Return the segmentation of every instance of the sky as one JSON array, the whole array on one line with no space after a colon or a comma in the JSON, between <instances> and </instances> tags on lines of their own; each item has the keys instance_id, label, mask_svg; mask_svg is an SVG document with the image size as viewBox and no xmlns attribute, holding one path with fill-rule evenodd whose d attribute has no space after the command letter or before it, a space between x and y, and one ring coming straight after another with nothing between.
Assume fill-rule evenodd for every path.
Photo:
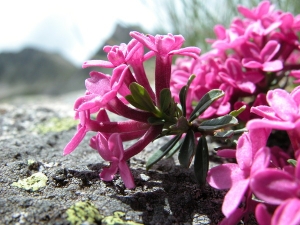
<instances>
[{"instance_id":1,"label":"sky","mask_svg":"<svg viewBox=\"0 0 300 225\"><path fill-rule=\"evenodd\" d=\"M158 22L154 11L149 6L149 0L146 5L144 0L65 0L53 0L49 1L41 0L12 0L1 2L0 13L0 28L1 32L0 39L0 52L17 52L28 46L62 54L66 58L78 67L96 52L103 43L112 33L117 22L122 22L126 24L140 25L151 32Z\"/></svg>"}]
</instances>

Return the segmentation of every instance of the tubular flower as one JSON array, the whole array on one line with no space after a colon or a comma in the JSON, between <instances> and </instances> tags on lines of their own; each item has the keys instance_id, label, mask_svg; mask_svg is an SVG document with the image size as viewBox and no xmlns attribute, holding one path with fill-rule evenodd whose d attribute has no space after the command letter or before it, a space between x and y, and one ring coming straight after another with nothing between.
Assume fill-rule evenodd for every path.
<instances>
[{"instance_id":1,"label":"tubular flower","mask_svg":"<svg viewBox=\"0 0 300 225\"><path fill-rule=\"evenodd\" d=\"M255 129L259 128L266 127L279 130L286 130L288 134L293 148L295 152L296 157L299 155L298 151L300 148L300 113L299 109L300 105L300 86L297 86L290 94L286 91L281 89L270 90L267 94L267 101L270 106L261 106L253 107L250 111L264 118L262 119L254 119L248 122L247 127L249 129Z\"/></svg>"},{"instance_id":2,"label":"tubular flower","mask_svg":"<svg viewBox=\"0 0 300 225\"><path fill-rule=\"evenodd\" d=\"M172 76L171 89L174 96L187 80L186 74L194 74L197 76L193 85L196 88L191 88L188 99L190 108L189 111L193 110L193 103L199 101L206 89L221 88L225 93L223 100L219 99L219 104L209 113L201 116L205 118L212 117L216 115L224 115L234 109L236 102L246 102L249 109L256 101L256 97L274 88L284 79L291 77L295 77L299 83L299 42L298 38L299 34L299 16L294 16L289 13L285 13L276 9L269 1L262 1L257 7L250 9L243 6L238 6L238 11L244 18L235 18L227 29L221 25L216 25L214 29L216 36L216 40L208 40L211 44L212 50L202 55L196 60L185 59L184 66L179 58L174 65L172 72ZM284 83L283 88L287 85Z\"/></svg>"},{"instance_id":3,"label":"tubular flower","mask_svg":"<svg viewBox=\"0 0 300 225\"><path fill-rule=\"evenodd\" d=\"M101 157L105 160L110 162L110 166L103 169L100 175L101 179L105 181L111 181L114 177L118 170L121 177L125 184L126 188L131 189L135 187L134 180L126 161L124 158L124 153L123 144L120 135L116 133L112 134L107 140L101 133L98 133L94 139L92 139L92 146L95 146Z\"/></svg>"},{"instance_id":4,"label":"tubular flower","mask_svg":"<svg viewBox=\"0 0 300 225\"><path fill-rule=\"evenodd\" d=\"M76 113L75 118L80 120L76 134L66 146L64 150L64 155L70 154L80 143L89 131L97 132L97 135L92 138L90 143L93 148L97 150L102 158L110 162L109 168L104 168L100 175L101 179L105 181L112 180L115 173L119 172L127 188L135 188L134 181L126 163L132 157L141 152L146 146L157 138L161 134L164 127L161 123L150 122L154 119L163 120L168 120L169 126L175 123L174 119L176 102L170 102L171 106L168 105L164 106L164 111L161 111L161 104L165 102L159 99L162 89L170 87L171 64L173 55L179 54L197 58L201 50L195 47L181 48L184 38L180 35L174 35L170 34L166 35L149 36L136 32L129 33L134 38L127 44L122 44L119 46L105 46L104 50L107 54L108 61L100 60L91 60L84 63L82 68L93 67L112 68L112 75L106 74L96 71L92 71L89 78L85 81L86 91L84 96L78 98L73 106ZM143 63L152 56L156 57L156 67L155 90L153 90L147 77ZM109 111L115 115L123 117L122 121L116 122L110 120L106 112ZM124 141L137 140L133 145L124 150L123 145ZM149 48L150 52L144 54L144 47ZM167 110L172 106L173 111ZM172 115L168 115L171 111Z\"/></svg>"}]
</instances>

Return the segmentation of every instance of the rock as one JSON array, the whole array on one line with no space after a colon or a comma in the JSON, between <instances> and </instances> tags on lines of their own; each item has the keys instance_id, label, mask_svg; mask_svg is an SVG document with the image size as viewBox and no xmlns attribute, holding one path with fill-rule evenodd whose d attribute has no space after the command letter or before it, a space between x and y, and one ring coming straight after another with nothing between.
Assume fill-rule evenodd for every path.
<instances>
[{"instance_id":1,"label":"rock","mask_svg":"<svg viewBox=\"0 0 300 225\"><path fill-rule=\"evenodd\" d=\"M130 160L130 165L137 187L133 190L127 190L118 174L112 182L104 182L99 179L99 173L106 164L95 150L91 149L88 144L90 136L94 134L89 134L73 153L62 157L63 147L70 141L76 130L76 126L68 127L63 130L49 130L45 132L37 132L34 128L45 121L54 117L58 120L72 115L72 103L66 103L61 97L45 101L28 103L23 100L23 104L4 106L0 104L1 114L0 125L1 129L0 144L1 148L0 155L1 160L0 165L1 174L0 183L0 224L69 224L67 210L79 202L90 202L104 218L110 218L122 220L126 224L132 223L141 224L217 224L223 217L221 210L224 192L213 189L207 185L201 189L196 182L193 173L193 168L185 169L179 166L176 156L167 160L161 160L158 165L147 171L145 167L146 161L153 152L167 141L163 138L158 140L147 146L145 150ZM48 179L46 186L34 192L10 186L12 183L27 178L38 171L42 171ZM18 131L18 126L23 123L24 129ZM123 216L115 215L116 211L121 212Z\"/></svg>"}]
</instances>

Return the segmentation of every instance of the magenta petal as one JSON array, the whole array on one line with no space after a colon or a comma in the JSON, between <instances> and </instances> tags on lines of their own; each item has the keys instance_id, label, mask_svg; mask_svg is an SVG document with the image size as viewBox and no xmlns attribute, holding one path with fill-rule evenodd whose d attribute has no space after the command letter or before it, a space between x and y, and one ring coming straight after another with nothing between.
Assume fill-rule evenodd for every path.
<instances>
[{"instance_id":1,"label":"magenta petal","mask_svg":"<svg viewBox=\"0 0 300 225\"><path fill-rule=\"evenodd\" d=\"M290 94L290 95L296 103L298 105L300 105L300 86L296 86L298 87L295 87L291 93Z\"/></svg>"},{"instance_id":2,"label":"magenta petal","mask_svg":"<svg viewBox=\"0 0 300 225\"><path fill-rule=\"evenodd\" d=\"M120 134L116 133L114 133L109 137L108 142L108 147L109 149L112 153L114 157L118 158L118 160L122 160L123 158L124 153L123 144L121 139Z\"/></svg>"},{"instance_id":3,"label":"magenta petal","mask_svg":"<svg viewBox=\"0 0 300 225\"><path fill-rule=\"evenodd\" d=\"M207 182L213 187L217 189L226 189L231 188L234 183L245 179L245 175L243 171L241 170L237 164L232 163L228 163L226 164L220 165L212 168L208 171L207 178Z\"/></svg>"},{"instance_id":4,"label":"magenta petal","mask_svg":"<svg viewBox=\"0 0 300 225\"><path fill-rule=\"evenodd\" d=\"M89 60L91 61L87 61L83 63L82 68L95 67L111 68L114 68L114 66L111 62L100 60Z\"/></svg>"},{"instance_id":5,"label":"magenta petal","mask_svg":"<svg viewBox=\"0 0 300 225\"><path fill-rule=\"evenodd\" d=\"M249 137L251 141L253 154L255 157L256 152L263 147L265 147L267 143L267 141L272 130L273 129L261 128L259 129L253 129L249 130Z\"/></svg>"},{"instance_id":6,"label":"magenta petal","mask_svg":"<svg viewBox=\"0 0 300 225\"><path fill-rule=\"evenodd\" d=\"M253 82L247 81L243 81L245 82L238 83L238 88L244 92L249 93L254 93L256 89L256 87Z\"/></svg>"},{"instance_id":7,"label":"magenta petal","mask_svg":"<svg viewBox=\"0 0 300 225\"><path fill-rule=\"evenodd\" d=\"M100 176L101 180L107 181L111 181L114 177L115 173L116 174L118 170L118 162L111 162L110 166L108 167L103 168L102 173L101 171Z\"/></svg>"},{"instance_id":8,"label":"magenta petal","mask_svg":"<svg viewBox=\"0 0 300 225\"><path fill-rule=\"evenodd\" d=\"M256 18L252 11L249 9L243 6L238 6L237 9L238 7L238 12L244 16L245 17L250 19L254 19L255 20Z\"/></svg>"},{"instance_id":9,"label":"magenta petal","mask_svg":"<svg viewBox=\"0 0 300 225\"><path fill-rule=\"evenodd\" d=\"M299 225L300 223L300 200L296 198L293 198L286 201L282 204L276 209L274 214L272 218L272 225Z\"/></svg>"},{"instance_id":10,"label":"magenta petal","mask_svg":"<svg viewBox=\"0 0 300 225\"><path fill-rule=\"evenodd\" d=\"M244 58L242 61L242 65L247 68L258 69L262 68L262 63L256 61L252 61L254 60L250 58Z\"/></svg>"},{"instance_id":11,"label":"magenta petal","mask_svg":"<svg viewBox=\"0 0 300 225\"><path fill-rule=\"evenodd\" d=\"M298 112L298 107L294 100L293 99L287 91L280 89L274 89L276 90L272 90L268 91L267 96L267 100L270 106L275 112L282 120L291 121L294 119Z\"/></svg>"},{"instance_id":12,"label":"magenta petal","mask_svg":"<svg viewBox=\"0 0 300 225\"><path fill-rule=\"evenodd\" d=\"M130 32L130 36L134 38L145 46L149 48L150 50L157 51L155 44L151 41L149 37L151 37L151 35L147 36L145 36L145 35L135 31L131 31L133 32Z\"/></svg>"},{"instance_id":13,"label":"magenta petal","mask_svg":"<svg viewBox=\"0 0 300 225\"><path fill-rule=\"evenodd\" d=\"M275 61L267 62L263 63L263 67L262 70L268 72L273 72L281 70L283 68L283 64L282 61L278 60L273 60Z\"/></svg>"},{"instance_id":14,"label":"magenta petal","mask_svg":"<svg viewBox=\"0 0 300 225\"><path fill-rule=\"evenodd\" d=\"M253 157L252 146L247 133L243 133L238 140L236 154L237 161L240 169L245 170L245 169L249 169L251 166Z\"/></svg>"},{"instance_id":15,"label":"magenta petal","mask_svg":"<svg viewBox=\"0 0 300 225\"><path fill-rule=\"evenodd\" d=\"M248 187L249 183L249 179L244 179L246 180L241 180L235 183L228 192L225 196L224 201L222 207L222 211L225 216L228 217L239 207L239 205L241 202Z\"/></svg>"},{"instance_id":16,"label":"magenta petal","mask_svg":"<svg viewBox=\"0 0 300 225\"><path fill-rule=\"evenodd\" d=\"M84 126L78 125L78 129L76 133L70 141L65 147L63 151L63 155L67 155L74 151L77 146L78 146L85 136L86 132L86 127Z\"/></svg>"},{"instance_id":17,"label":"magenta petal","mask_svg":"<svg viewBox=\"0 0 300 225\"><path fill-rule=\"evenodd\" d=\"M115 158L111 149L109 149L107 140L103 134L102 133L98 133L96 137L96 146L99 153L102 158L107 161L112 162L112 161L116 161L119 160Z\"/></svg>"},{"instance_id":18,"label":"magenta petal","mask_svg":"<svg viewBox=\"0 0 300 225\"><path fill-rule=\"evenodd\" d=\"M266 169L262 171L257 173L252 178L250 184L251 188L256 196L260 199L270 204L276 204L276 205L280 204L285 200L292 197L296 196L296 194L298 189L298 185L292 176L286 172L274 169Z\"/></svg>"},{"instance_id":19,"label":"magenta petal","mask_svg":"<svg viewBox=\"0 0 300 225\"><path fill-rule=\"evenodd\" d=\"M264 47L261 51L260 55L262 60L265 62L271 61L273 57L278 51L280 48L280 46L278 42L273 40L270 40Z\"/></svg>"},{"instance_id":20,"label":"magenta petal","mask_svg":"<svg viewBox=\"0 0 300 225\"><path fill-rule=\"evenodd\" d=\"M217 153L218 156L228 158L236 158L236 150L230 149L221 149L223 150L218 150Z\"/></svg>"},{"instance_id":21,"label":"magenta petal","mask_svg":"<svg viewBox=\"0 0 300 225\"><path fill-rule=\"evenodd\" d=\"M277 117L275 112L271 107L263 105L258 105L260 106L252 107L251 108L251 112L256 114L269 120L279 120L281 119Z\"/></svg>"},{"instance_id":22,"label":"magenta petal","mask_svg":"<svg viewBox=\"0 0 300 225\"><path fill-rule=\"evenodd\" d=\"M220 223L217 224L219 225L228 225L239 224L239 223L243 217L244 215L244 210L241 208L239 208L235 210L229 217L225 217Z\"/></svg>"},{"instance_id":23,"label":"magenta petal","mask_svg":"<svg viewBox=\"0 0 300 225\"><path fill-rule=\"evenodd\" d=\"M119 172L122 179L126 187L126 188L131 189L135 188L135 186L134 179L130 170L126 162L124 161L120 161L119 164Z\"/></svg>"},{"instance_id":24,"label":"magenta petal","mask_svg":"<svg viewBox=\"0 0 300 225\"><path fill-rule=\"evenodd\" d=\"M267 168L268 164L269 166L270 160L270 149L267 147L263 147L257 151L254 158L253 163L251 167L251 176L255 175L255 173L266 168Z\"/></svg>"},{"instance_id":25,"label":"magenta petal","mask_svg":"<svg viewBox=\"0 0 300 225\"><path fill-rule=\"evenodd\" d=\"M92 71L90 74L90 78L86 79L85 84L86 88L90 93L94 94L103 95L107 92L110 91L110 77L100 72Z\"/></svg>"},{"instance_id":26,"label":"magenta petal","mask_svg":"<svg viewBox=\"0 0 300 225\"><path fill-rule=\"evenodd\" d=\"M281 130L290 130L295 128L295 125L291 122L290 122L272 121L263 119L252 119L254 120L250 120L246 125L247 129L252 129L269 128Z\"/></svg>"},{"instance_id":27,"label":"magenta petal","mask_svg":"<svg viewBox=\"0 0 300 225\"><path fill-rule=\"evenodd\" d=\"M101 101L101 97L98 95L94 94L91 94L87 95L80 97L75 101L74 106L74 110L78 111L82 111L87 110L94 108L98 106L97 103Z\"/></svg>"},{"instance_id":28,"label":"magenta petal","mask_svg":"<svg viewBox=\"0 0 300 225\"><path fill-rule=\"evenodd\" d=\"M271 220L272 218L267 209L266 205L259 203L261 204L258 204L255 210L255 216L257 220L257 222L261 225L269 225L271 224Z\"/></svg>"}]
</instances>

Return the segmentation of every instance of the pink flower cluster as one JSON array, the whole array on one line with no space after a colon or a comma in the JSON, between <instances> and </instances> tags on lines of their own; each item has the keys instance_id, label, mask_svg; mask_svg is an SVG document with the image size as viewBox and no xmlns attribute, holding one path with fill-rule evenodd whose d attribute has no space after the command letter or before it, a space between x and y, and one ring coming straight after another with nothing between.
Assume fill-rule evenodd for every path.
<instances>
[{"instance_id":1,"label":"pink flower cluster","mask_svg":"<svg viewBox=\"0 0 300 225\"><path fill-rule=\"evenodd\" d=\"M246 219L249 214L255 212L257 221L262 225L266 224L278 225L291 224L295 225L300 223L300 146L300 85L289 94L285 90L279 89L272 90L267 93L267 101L270 106L262 106L252 107L251 111L263 117L262 119L255 119L251 120L247 123L248 133L244 133L238 140L236 150L226 149L218 151L218 156L229 157L234 157L238 163L228 163L212 168L208 173L207 181L213 187L219 189L230 189L225 197L222 208L223 213L226 217L221 224L235 224L242 219ZM288 134L291 144L288 149L283 149L277 146L268 147L267 144L271 132L276 130L285 130ZM291 159L296 165L287 162Z\"/></svg>"},{"instance_id":2,"label":"pink flower cluster","mask_svg":"<svg viewBox=\"0 0 300 225\"><path fill-rule=\"evenodd\" d=\"M219 103L208 117L214 114L226 113L231 110L246 105L246 111L238 117L246 122L247 132L240 136L237 143L236 150L228 149L219 150L217 154L222 157L234 158L237 163L227 163L210 169L206 181L213 187L219 189L229 189L224 199L222 210L225 217L220 224L236 224L241 220L247 221L249 214L254 213L259 224L264 225L300 224L300 124L300 87L296 87L290 94L284 90L290 76L299 79L299 42L300 16L295 17L289 13L274 10L269 1L262 1L256 8L250 9L240 6L237 10L246 18L234 20L228 30L219 25L214 28L218 38L212 42L213 50L199 58L196 63L183 58L174 69L174 74L180 74L183 60L190 63L184 68L196 74L202 82L195 86L190 94L191 102L197 99L203 88L219 87L226 92L225 98ZM284 149L274 145L269 145L271 134L279 130L287 131L291 147ZM243 102L243 97L253 97L249 103ZM272 89L281 85L281 89Z\"/></svg>"},{"instance_id":3,"label":"pink flower cluster","mask_svg":"<svg viewBox=\"0 0 300 225\"><path fill-rule=\"evenodd\" d=\"M239 13L245 18L235 18L228 29L220 25L216 25L214 29L217 39L215 40L209 40L212 46L212 50L202 55L195 61L185 58L179 58L173 68L172 73L171 90L175 98L178 98L176 94L185 83L190 75L195 73L196 77L188 94L188 112L191 112L194 106L194 102L198 102L201 97L209 90L214 89L220 89L225 92L225 96L213 104L201 117L208 118L218 115L224 115L235 109L237 109L246 104L246 109L239 117L239 119L246 122L250 119L258 117L250 112L251 106L266 105L265 95L269 89L275 88L280 86L284 88L289 77L295 77L299 83L300 76L299 55L299 44L300 16L293 16L292 14L273 9L274 8L269 1L262 1L256 8L250 9L240 6L238 8Z\"/></svg>"},{"instance_id":4,"label":"pink flower cluster","mask_svg":"<svg viewBox=\"0 0 300 225\"><path fill-rule=\"evenodd\" d=\"M129 104L125 97L131 94L130 85L136 83L144 88L143 90L148 93L150 101L155 107L159 107L159 95L162 90L170 87L170 83L172 56L177 55L189 56L195 58L199 56L200 52L199 48L193 47L181 48L184 38L180 35L146 35L136 32L129 33L133 39L127 44L122 44L119 46L105 46L104 50L107 54L108 61L96 60L87 61L83 64L83 68L94 67L112 68L112 74L110 75L96 71L92 71L89 78L85 81L86 91L85 95L77 99L74 106L76 113L75 118L79 119L79 123L76 134L66 146L64 150L64 155L70 154L80 143L89 131L98 132L90 141L90 146L98 151L101 157L106 161L110 162L110 166L103 169L100 175L101 179L105 181L110 181L118 171L127 188L135 188L134 179L127 164L128 159L140 152L162 132L163 125L155 125L148 123L148 119L154 116L153 113L136 108ZM151 57L156 57L155 76L155 91L153 91L147 78L143 63ZM128 119L129 120L114 122L109 119L107 112L108 111ZM123 142L138 139L135 144L126 149L123 148ZM151 50L144 54L145 47Z\"/></svg>"}]
</instances>

